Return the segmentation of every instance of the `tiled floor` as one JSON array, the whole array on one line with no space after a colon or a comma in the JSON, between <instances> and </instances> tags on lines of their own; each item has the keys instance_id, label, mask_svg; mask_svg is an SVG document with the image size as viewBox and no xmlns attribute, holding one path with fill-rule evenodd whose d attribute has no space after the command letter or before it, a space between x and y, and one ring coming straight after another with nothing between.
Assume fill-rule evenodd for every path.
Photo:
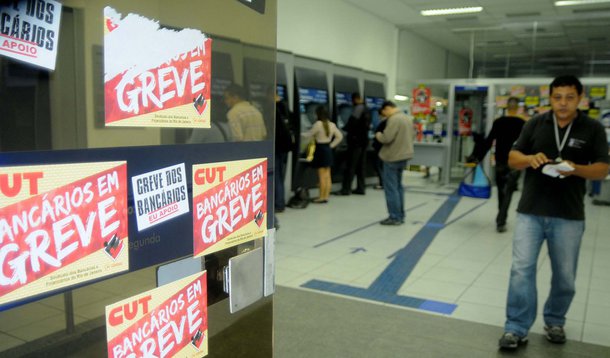
<instances>
[{"instance_id":1,"label":"tiled floor","mask_svg":"<svg viewBox=\"0 0 610 358\"><path fill-rule=\"evenodd\" d=\"M350 298L349 287L366 289L377 279L388 276L386 269L394 259L397 252L406 246L427 223L430 218L449 198L451 188L419 182L409 187L406 196L407 220L403 226L385 227L375 223L387 216L383 191L369 189L366 196L332 196L328 204L318 205L312 204L305 209L288 209L278 215L280 225L276 245L276 285L305 289L303 285L315 279L347 287L345 296ZM398 290L397 295L432 300L455 305L455 310L448 317L503 327L508 280L511 261L511 242L518 192L509 216L508 233L495 232L496 197L486 200L461 198L442 228L421 257L408 258L418 260L415 266ZM583 239L577 281L577 293L567 317L566 329L569 339L610 346L610 241L607 236L610 231L610 207L590 205L590 199L586 197L587 207L586 233ZM548 292L551 273L545 247L539 259L538 281L539 301L541 307ZM543 333L542 318L540 314L531 332ZM374 293L368 303L389 305L376 299ZM395 305L395 309L418 309Z\"/></svg>"}]
</instances>

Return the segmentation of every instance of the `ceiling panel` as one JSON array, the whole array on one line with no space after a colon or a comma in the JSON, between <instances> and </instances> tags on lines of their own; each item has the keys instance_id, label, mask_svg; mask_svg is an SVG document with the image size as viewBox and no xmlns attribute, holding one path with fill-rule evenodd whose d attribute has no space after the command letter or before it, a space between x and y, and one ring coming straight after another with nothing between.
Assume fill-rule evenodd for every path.
<instances>
[{"instance_id":1,"label":"ceiling panel","mask_svg":"<svg viewBox=\"0 0 610 358\"><path fill-rule=\"evenodd\" d=\"M414 33L465 58L469 57L472 39L474 36L474 54L477 62L485 61L486 66L491 66L495 60L500 67L506 60L503 56L510 54L519 54L529 62L533 59L536 64L539 56L572 58L571 63L587 61L596 56L610 55L610 4L558 7L554 6L554 0L378 0L342 0L351 5L373 14L403 29ZM420 15L419 10L463 6L483 6L483 12L471 14L424 17Z\"/></svg>"}]
</instances>

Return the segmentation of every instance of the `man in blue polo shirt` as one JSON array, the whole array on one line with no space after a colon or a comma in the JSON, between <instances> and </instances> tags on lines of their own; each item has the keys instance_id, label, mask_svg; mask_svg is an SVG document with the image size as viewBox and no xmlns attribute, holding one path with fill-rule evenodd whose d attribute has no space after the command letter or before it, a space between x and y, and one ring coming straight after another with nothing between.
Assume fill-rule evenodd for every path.
<instances>
[{"instance_id":1,"label":"man in blue polo shirt","mask_svg":"<svg viewBox=\"0 0 610 358\"><path fill-rule=\"evenodd\" d=\"M564 331L565 317L575 293L575 279L581 239L584 231L584 209L585 181L605 178L608 173L609 163L607 138L602 124L579 112L578 107L583 94L583 86L575 76L562 76L554 79L550 86L550 99L552 111L532 118L525 125L520 136L509 155L509 165L515 169L526 169L523 191L518 207L517 221L513 241L513 253L506 312L505 332L499 342L500 349L514 349L527 342L527 335L536 318L537 304L536 274L538 258L542 244L546 239L552 271L551 289L543 309L546 337L551 343L564 343L567 339Z\"/></svg>"}]
</instances>

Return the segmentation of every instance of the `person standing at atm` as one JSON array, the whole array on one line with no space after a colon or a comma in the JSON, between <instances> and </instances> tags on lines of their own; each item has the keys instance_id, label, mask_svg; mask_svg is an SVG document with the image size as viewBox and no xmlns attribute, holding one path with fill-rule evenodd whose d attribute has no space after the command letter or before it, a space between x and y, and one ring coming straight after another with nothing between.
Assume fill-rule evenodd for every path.
<instances>
[{"instance_id":1,"label":"person standing at atm","mask_svg":"<svg viewBox=\"0 0 610 358\"><path fill-rule=\"evenodd\" d=\"M383 185L389 217L380 222L381 225L400 225L404 223L405 216L404 201L404 189L402 185L402 174L407 165L408 160L412 158L414 153L414 147L413 143L415 135L413 124L410 118L405 114L391 101L385 101L382 105L380 110L383 117L386 117L386 126L382 131L376 132L375 138L383 144L379 152L379 156L383 161Z\"/></svg>"},{"instance_id":2,"label":"person standing at atm","mask_svg":"<svg viewBox=\"0 0 610 358\"><path fill-rule=\"evenodd\" d=\"M232 136L232 141L256 141L265 140L267 133L263 117L260 111L249 102L245 100L245 92L242 86L235 84L231 84L224 90L224 101L228 108L227 117Z\"/></svg>"},{"instance_id":3,"label":"person standing at atm","mask_svg":"<svg viewBox=\"0 0 610 358\"><path fill-rule=\"evenodd\" d=\"M371 115L359 93L352 93L353 110L346 124L342 129L346 132L347 142L347 147L345 163L345 167L343 175L342 188L335 194L342 195L350 195L350 193L364 195L365 193L365 178L364 171L366 152L369 141L368 137L371 121ZM357 178L357 185L356 189L352 191L351 189L354 176Z\"/></svg>"},{"instance_id":4,"label":"person standing at atm","mask_svg":"<svg viewBox=\"0 0 610 358\"><path fill-rule=\"evenodd\" d=\"M323 204L328 202L329 197L332 184L331 177L331 169L333 162L333 149L343 140L343 135L336 125L331 121L327 110L325 106L319 105L315 111L317 119L309 131L301 134L304 138L313 138L315 141L315 150L311 166L317 169L319 180L319 197L311 202L318 204Z\"/></svg>"},{"instance_id":5,"label":"person standing at atm","mask_svg":"<svg viewBox=\"0 0 610 358\"><path fill-rule=\"evenodd\" d=\"M512 196L517 187L517 183L521 173L519 170L511 169L508 165L508 156L512 146L518 138L525 123L524 119L518 114L519 104L519 99L515 97L510 97L507 102L506 114L494 121L491 131L484 141L477 143L471 155L466 158L466 162L481 162L495 141L495 179L498 191L498 213L496 217L496 228L497 232L501 233L506 231L506 222Z\"/></svg>"}]
</instances>

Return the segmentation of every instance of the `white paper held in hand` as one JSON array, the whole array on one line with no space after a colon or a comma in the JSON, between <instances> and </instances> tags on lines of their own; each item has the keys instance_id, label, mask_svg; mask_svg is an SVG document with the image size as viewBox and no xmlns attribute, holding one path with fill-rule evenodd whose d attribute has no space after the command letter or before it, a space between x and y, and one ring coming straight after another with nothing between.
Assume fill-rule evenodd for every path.
<instances>
[{"instance_id":1,"label":"white paper held in hand","mask_svg":"<svg viewBox=\"0 0 610 358\"><path fill-rule=\"evenodd\" d=\"M542 169L542 173L548 175L552 177L556 177L562 178L566 177L562 175L558 172L569 172L574 170L574 167L573 167L565 161L555 164L549 164L545 165Z\"/></svg>"}]
</instances>

